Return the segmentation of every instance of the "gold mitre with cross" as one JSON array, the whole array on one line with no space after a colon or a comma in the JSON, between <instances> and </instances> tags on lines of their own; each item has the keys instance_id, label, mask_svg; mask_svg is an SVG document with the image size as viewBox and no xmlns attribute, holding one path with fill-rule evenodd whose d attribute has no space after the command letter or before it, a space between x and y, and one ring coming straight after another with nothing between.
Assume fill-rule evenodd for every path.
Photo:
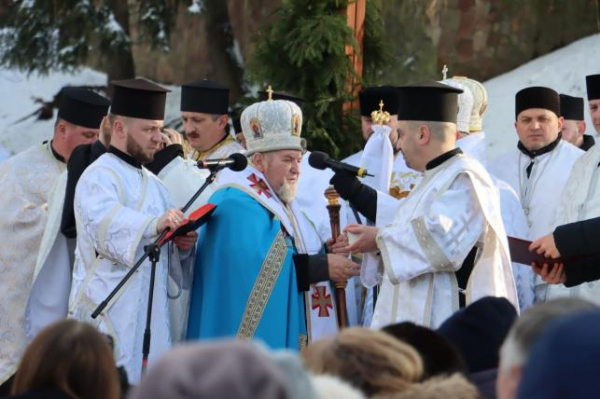
<instances>
[{"instance_id":1,"label":"gold mitre with cross","mask_svg":"<svg viewBox=\"0 0 600 399\"><path fill-rule=\"evenodd\" d=\"M291 101L283 100L272 100L273 91L270 85L267 91L269 97L267 100L255 103L246 108L242 113L240 118L243 133L246 140L247 150L246 155L251 155L257 152L265 152L281 150L298 150L303 151L305 147L304 141L301 137L302 121L302 112L298 105Z\"/></svg>"}]
</instances>

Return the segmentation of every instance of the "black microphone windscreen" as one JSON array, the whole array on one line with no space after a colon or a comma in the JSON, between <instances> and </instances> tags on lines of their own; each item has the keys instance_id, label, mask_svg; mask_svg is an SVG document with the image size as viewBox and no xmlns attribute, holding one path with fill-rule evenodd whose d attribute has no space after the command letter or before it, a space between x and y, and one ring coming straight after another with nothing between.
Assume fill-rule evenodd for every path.
<instances>
[{"instance_id":1,"label":"black microphone windscreen","mask_svg":"<svg viewBox=\"0 0 600 399\"><path fill-rule=\"evenodd\" d=\"M330 158L329 155L323 152L319 151L313 151L310 155L308 161L309 165L316 169L318 169L323 170L327 168L326 161Z\"/></svg>"},{"instance_id":2,"label":"black microphone windscreen","mask_svg":"<svg viewBox=\"0 0 600 399\"><path fill-rule=\"evenodd\" d=\"M237 171L241 171L243 170L247 167L248 161L246 156L240 153L234 153L229 156L230 160L231 159L235 162L229 166L230 169L237 172Z\"/></svg>"}]
</instances>

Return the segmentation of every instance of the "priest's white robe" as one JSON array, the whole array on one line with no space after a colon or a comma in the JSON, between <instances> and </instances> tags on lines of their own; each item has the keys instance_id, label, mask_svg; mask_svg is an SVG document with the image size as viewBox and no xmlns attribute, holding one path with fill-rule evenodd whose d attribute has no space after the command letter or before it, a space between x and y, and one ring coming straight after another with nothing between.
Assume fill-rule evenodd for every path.
<instances>
[{"instance_id":1,"label":"priest's white robe","mask_svg":"<svg viewBox=\"0 0 600 399\"><path fill-rule=\"evenodd\" d=\"M528 179L526 170L532 160L516 148L499 158L490 165L490 173L509 184L518 193L529 227L529 240L534 240L552 232L554 228L554 222L561 195L574 164L585 152L567 142L561 140L554 150L536 157ZM535 301L545 301L547 284L537 275L535 281Z\"/></svg>"},{"instance_id":2,"label":"priest's white robe","mask_svg":"<svg viewBox=\"0 0 600 399\"><path fill-rule=\"evenodd\" d=\"M554 223L554 227L583 220L600 217L600 170L599 166L600 160L600 147L594 144L585 154L580 157L573 167L569 178L564 188ZM567 296L579 297L600 305L600 281L592 281L574 287L568 288L563 285L548 285L546 300Z\"/></svg>"},{"instance_id":3,"label":"priest's white robe","mask_svg":"<svg viewBox=\"0 0 600 399\"><path fill-rule=\"evenodd\" d=\"M74 239L68 239L59 231L65 198L67 170L59 177L49 198L48 222L45 229L36 262L31 293L29 297L26 314L28 339L32 340L41 329L55 321L66 317L68 312L68 300L70 291L75 248ZM196 162L178 157L168 164L160 171L158 176L169 192L171 201L175 207L182 208L202 185L210 172L196 168ZM179 287L173 279L169 279L169 292L177 294L169 303L170 309L172 336L174 341L182 341L185 333L188 313L191 275L182 276L183 286ZM215 189L210 185L195 201L186 213L187 215L206 203Z\"/></svg>"},{"instance_id":4,"label":"priest's white robe","mask_svg":"<svg viewBox=\"0 0 600 399\"><path fill-rule=\"evenodd\" d=\"M518 195L510 185L494 176L490 175L499 192L500 198L501 214L506 233L509 236L524 239L529 239L529 229L525 215ZM513 262L513 272L517 289L521 311L523 311L529 307L534 303L535 289L535 275L529 264L525 265ZM465 154L479 161L481 165L487 168L488 163L485 139L485 132L471 134L458 140L457 147L462 149Z\"/></svg>"},{"instance_id":5,"label":"priest's white robe","mask_svg":"<svg viewBox=\"0 0 600 399\"><path fill-rule=\"evenodd\" d=\"M459 289L455 274L472 248L477 244L479 252L464 293L467 305L484 296L506 297L518 309L518 300L508 250L508 245L500 214L500 206L497 190L483 167L476 161L464 155L457 155L439 166L425 172L423 179L408 197L402 201L396 212L393 223L379 230L376 240L383 260L383 270L367 270L363 275L366 280L381 280L381 289L375 310L371 327L376 328L403 321L410 321L433 328L437 327L459 308Z\"/></svg>"},{"instance_id":6,"label":"priest's white robe","mask_svg":"<svg viewBox=\"0 0 600 399\"><path fill-rule=\"evenodd\" d=\"M77 233L77 243L71 292L69 302L69 316L92 323L102 331L115 337L116 364L124 366L132 383L136 383L140 378L142 359L142 349L151 267L148 258L98 318L92 319L91 314L121 280L144 252L143 246L154 241L158 235L156 230L159 217L171 206L167 190L155 175L143 168L136 168L113 154L107 152L85 170L77 185L75 197L75 210ZM157 265L152 310L152 337L150 351L150 363L169 349L171 344L170 317L168 302L168 275L180 277L184 274L176 246L163 246L162 254Z\"/></svg>"},{"instance_id":7,"label":"priest's white robe","mask_svg":"<svg viewBox=\"0 0 600 399\"><path fill-rule=\"evenodd\" d=\"M383 226L390 223L401 200L406 198L422 179L423 174L408 167L401 152L396 152L393 156L393 163L390 178L389 187L384 191L378 193L377 226ZM370 326L372 320L373 308L373 291L370 289L363 293L364 301L358 305L362 307L362 311L359 315L360 323L365 326ZM342 227L348 224L373 224L373 221L368 221L365 216L354 212L349 205L347 206ZM370 173L374 173L370 169L363 151L360 151L342 161L355 166L365 166ZM358 287L361 287L360 278L356 277L351 280L356 280ZM369 154L368 158L373 158L373 154ZM369 184L364 179L362 183ZM379 187L371 187L374 188L379 190ZM360 292L358 288L354 291Z\"/></svg>"},{"instance_id":8,"label":"priest's white robe","mask_svg":"<svg viewBox=\"0 0 600 399\"><path fill-rule=\"evenodd\" d=\"M50 191L66 165L53 156L49 143L45 143L33 147L3 162L0 166L0 235L2 239L0 243L0 291L2 295L0 302L0 384L4 383L16 370L19 361L27 344L25 326L25 308L31 287L36 258L47 218L47 204Z\"/></svg>"}]
</instances>

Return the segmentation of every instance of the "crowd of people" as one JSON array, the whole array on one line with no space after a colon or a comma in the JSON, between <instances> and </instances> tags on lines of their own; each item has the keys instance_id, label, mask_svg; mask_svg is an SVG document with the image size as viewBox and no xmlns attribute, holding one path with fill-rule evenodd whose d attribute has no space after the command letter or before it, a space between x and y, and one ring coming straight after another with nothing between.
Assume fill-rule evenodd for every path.
<instances>
[{"instance_id":1,"label":"crowd of people","mask_svg":"<svg viewBox=\"0 0 600 399\"><path fill-rule=\"evenodd\" d=\"M0 395L27 398L233 398L588 398L600 390L594 371L600 355L600 287L600 252L596 248L600 211L599 179L600 151L583 120L586 107L600 135L600 74L585 77L588 102L544 87L527 87L515 93L515 147L497 160L488 160L483 122L488 100L483 84L462 76L407 85L362 88L359 95L364 150L342 161L319 165L302 137L303 99L269 89L232 124L228 115L228 88L206 79L181 86L182 133L163 127L168 89L142 78L112 82L112 100L80 87L63 88L53 138L0 163L0 247L0 286L4 296L0 306Z\"/></svg>"}]
</instances>

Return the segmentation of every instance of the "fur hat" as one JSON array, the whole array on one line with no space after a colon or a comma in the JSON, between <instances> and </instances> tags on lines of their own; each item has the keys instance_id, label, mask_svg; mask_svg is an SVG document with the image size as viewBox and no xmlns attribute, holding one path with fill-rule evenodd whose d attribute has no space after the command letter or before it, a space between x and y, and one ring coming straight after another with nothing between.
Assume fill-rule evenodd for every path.
<instances>
[{"instance_id":1,"label":"fur hat","mask_svg":"<svg viewBox=\"0 0 600 399\"><path fill-rule=\"evenodd\" d=\"M448 340L438 333L426 327L417 325L411 322L403 322L386 326L381 331L390 334L401 341L410 345L421 355L424 365L424 370L423 379L439 375L450 375L456 373L466 373L466 368L463 359L458 351Z\"/></svg>"}]
</instances>

